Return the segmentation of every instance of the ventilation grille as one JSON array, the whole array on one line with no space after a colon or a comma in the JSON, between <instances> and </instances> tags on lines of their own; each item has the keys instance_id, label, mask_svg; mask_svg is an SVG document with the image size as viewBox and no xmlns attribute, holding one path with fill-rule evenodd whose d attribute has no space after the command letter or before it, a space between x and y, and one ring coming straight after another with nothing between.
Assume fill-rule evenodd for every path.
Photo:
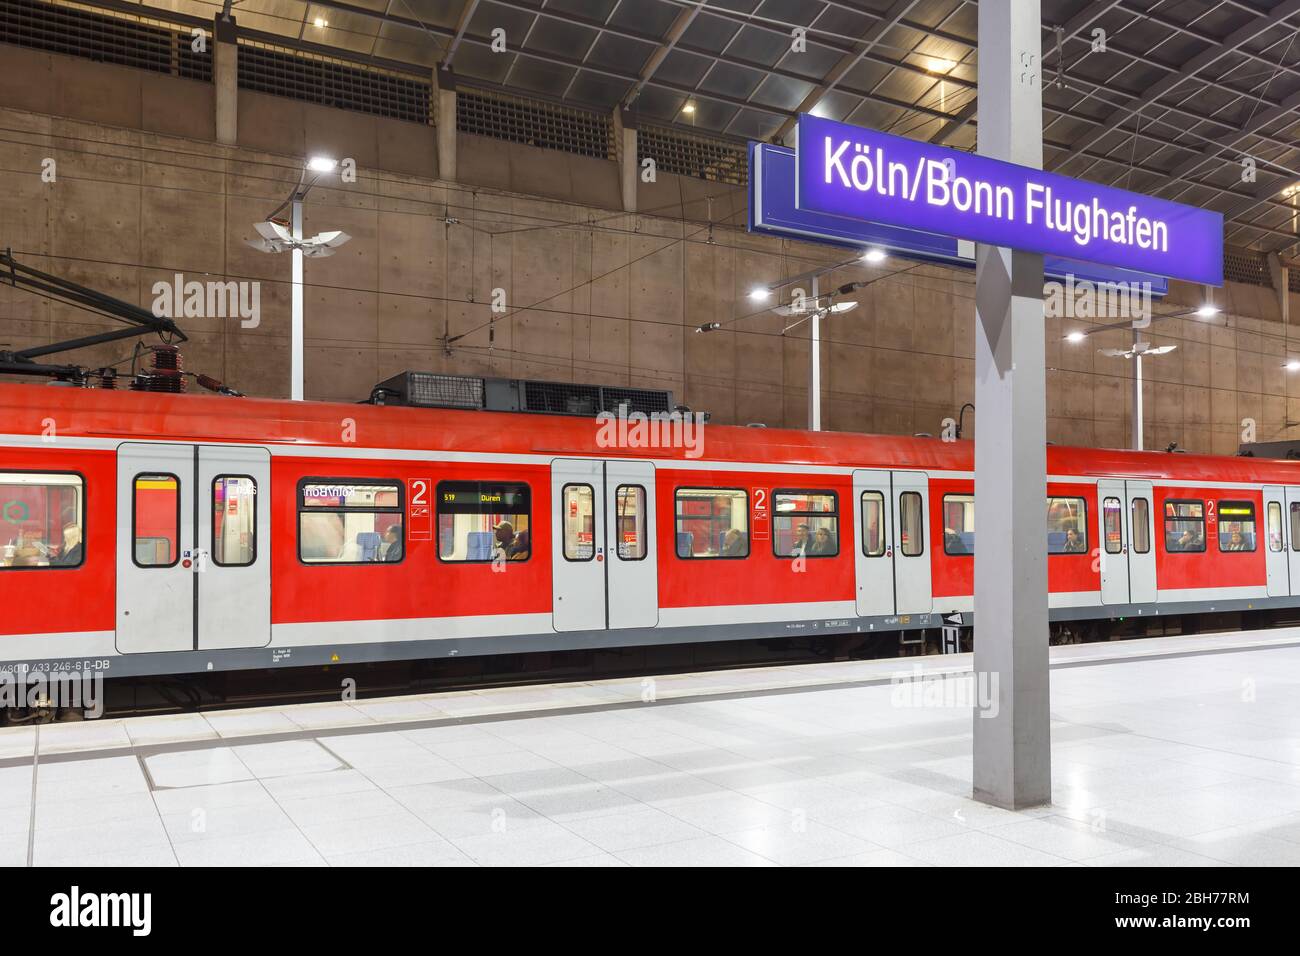
<instances>
[{"instance_id":1,"label":"ventilation grille","mask_svg":"<svg viewBox=\"0 0 1300 956\"><path fill-rule=\"evenodd\" d=\"M641 125L638 130L638 145L639 159L650 158L654 160L657 170L683 176L740 186L748 184L748 162L745 146L727 141L709 138L651 125Z\"/></svg>"},{"instance_id":2,"label":"ventilation grille","mask_svg":"<svg viewBox=\"0 0 1300 956\"><path fill-rule=\"evenodd\" d=\"M600 389L594 386L561 383L528 381L524 382L523 407L524 411L593 417L601 410Z\"/></svg>"},{"instance_id":3,"label":"ventilation grille","mask_svg":"<svg viewBox=\"0 0 1300 956\"><path fill-rule=\"evenodd\" d=\"M191 48L193 37L188 27L144 17L93 12L80 7L27 0L0 0L0 42L55 53L209 82L212 74L211 32L204 52L194 52Z\"/></svg>"},{"instance_id":4,"label":"ventilation grille","mask_svg":"<svg viewBox=\"0 0 1300 956\"><path fill-rule=\"evenodd\" d=\"M460 131L492 138L607 160L614 158L614 140L612 118L598 113L554 104L530 98L461 86L457 92L457 126Z\"/></svg>"},{"instance_id":5,"label":"ventilation grille","mask_svg":"<svg viewBox=\"0 0 1300 956\"><path fill-rule=\"evenodd\" d=\"M239 42L239 86L245 89L296 99L321 105L423 124L430 124L430 83L398 72L371 67L363 67L340 60L242 38Z\"/></svg>"},{"instance_id":6,"label":"ventilation grille","mask_svg":"<svg viewBox=\"0 0 1300 956\"><path fill-rule=\"evenodd\" d=\"M408 371L382 382L372 390L371 401L377 404L524 412L592 417L603 411L618 414L621 410L646 414L670 411L673 407L671 391L666 391L623 387L454 375L428 372Z\"/></svg>"},{"instance_id":7,"label":"ventilation grille","mask_svg":"<svg viewBox=\"0 0 1300 956\"><path fill-rule=\"evenodd\" d=\"M1250 250L1225 248L1224 261L1225 280L1268 287L1272 286L1267 258L1262 254Z\"/></svg>"}]
</instances>

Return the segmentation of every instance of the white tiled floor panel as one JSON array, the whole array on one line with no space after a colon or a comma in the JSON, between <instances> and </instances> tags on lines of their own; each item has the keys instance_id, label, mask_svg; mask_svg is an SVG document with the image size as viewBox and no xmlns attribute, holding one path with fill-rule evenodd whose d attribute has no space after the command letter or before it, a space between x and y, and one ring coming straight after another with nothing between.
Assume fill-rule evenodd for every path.
<instances>
[{"instance_id":1,"label":"white tiled floor panel","mask_svg":"<svg viewBox=\"0 0 1300 956\"><path fill-rule=\"evenodd\" d=\"M969 800L971 713L953 708L901 706L890 685L859 682L911 671L914 661L857 662L661 678L654 683L658 702L641 702L642 682L617 681L53 726L0 730L0 810L0 864L269 865L1126 865L1300 865L1300 647L1285 642L1288 632L1273 632L1053 649L1053 661L1094 661L1052 670L1053 805L1013 814ZM969 657L923 660L927 668L969 667ZM1211 649L1219 652L1145 660L1152 655ZM30 756L38 748L34 808ZM471 722L425 726L450 717Z\"/></svg>"}]
</instances>

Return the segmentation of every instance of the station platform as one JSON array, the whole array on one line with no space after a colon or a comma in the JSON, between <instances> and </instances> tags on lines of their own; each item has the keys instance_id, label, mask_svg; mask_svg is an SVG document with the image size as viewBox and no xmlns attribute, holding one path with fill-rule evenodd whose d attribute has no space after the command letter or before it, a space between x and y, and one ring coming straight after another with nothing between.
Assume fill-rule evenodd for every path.
<instances>
[{"instance_id":1,"label":"station platform","mask_svg":"<svg viewBox=\"0 0 1300 956\"><path fill-rule=\"evenodd\" d=\"M1293 704L1300 690L1300 628L1052 647L1053 804L1016 813L970 800L971 709L957 688L970 686L971 654L803 665L20 727L0 730L0 865L1050 865L1300 865L1300 729Z\"/></svg>"}]
</instances>

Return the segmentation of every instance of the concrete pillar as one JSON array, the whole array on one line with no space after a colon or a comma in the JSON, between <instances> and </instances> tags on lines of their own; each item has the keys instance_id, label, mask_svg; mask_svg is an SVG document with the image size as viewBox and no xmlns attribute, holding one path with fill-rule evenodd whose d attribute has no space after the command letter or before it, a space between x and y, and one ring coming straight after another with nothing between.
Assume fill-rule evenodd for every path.
<instances>
[{"instance_id":1,"label":"concrete pillar","mask_svg":"<svg viewBox=\"0 0 1300 956\"><path fill-rule=\"evenodd\" d=\"M224 19L218 14L214 19L213 77L215 108L215 129L217 142L226 145L236 145L238 133L238 52L236 22L234 18Z\"/></svg>"},{"instance_id":2,"label":"concrete pillar","mask_svg":"<svg viewBox=\"0 0 1300 956\"><path fill-rule=\"evenodd\" d=\"M1045 333L1042 256L983 245L976 246L976 366L975 405L978 417L975 451L975 678L989 688L992 706L977 709L973 719L973 797L1012 810L1051 801L1049 705L1046 504ZM978 153L1039 169L1042 165L1041 24L1039 0L983 0L978 9Z\"/></svg>"},{"instance_id":3,"label":"concrete pillar","mask_svg":"<svg viewBox=\"0 0 1300 956\"><path fill-rule=\"evenodd\" d=\"M637 192L639 180L638 136L635 120L620 107L615 109L613 116L613 123L615 146L615 156L620 168L620 184L623 207L626 212L637 212Z\"/></svg>"},{"instance_id":4,"label":"concrete pillar","mask_svg":"<svg viewBox=\"0 0 1300 956\"><path fill-rule=\"evenodd\" d=\"M448 182L457 182L457 95L454 75L451 68L438 66L434 68L432 76L432 92L434 96L434 120L436 128L439 179Z\"/></svg>"},{"instance_id":5,"label":"concrete pillar","mask_svg":"<svg viewBox=\"0 0 1300 956\"><path fill-rule=\"evenodd\" d=\"M1280 313L1280 320L1284 323L1289 322L1289 267L1276 252L1268 254L1267 258L1269 266L1271 279L1277 296Z\"/></svg>"}]
</instances>

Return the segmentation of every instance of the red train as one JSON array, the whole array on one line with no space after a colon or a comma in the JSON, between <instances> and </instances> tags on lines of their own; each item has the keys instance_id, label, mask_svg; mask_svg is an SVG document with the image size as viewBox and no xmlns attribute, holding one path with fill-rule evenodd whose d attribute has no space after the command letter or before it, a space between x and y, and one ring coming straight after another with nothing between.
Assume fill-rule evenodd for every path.
<instances>
[{"instance_id":1,"label":"red train","mask_svg":"<svg viewBox=\"0 0 1300 956\"><path fill-rule=\"evenodd\" d=\"M244 399L0 384L0 585L3 589L0 668L94 666L114 676L779 636L905 630L937 625L941 615L972 611L973 463L970 443L707 425L701 458L678 449L622 450L600 447L598 422L570 417ZM1050 601L1053 621L1300 605L1300 462L1050 447L1047 498Z\"/></svg>"}]
</instances>

